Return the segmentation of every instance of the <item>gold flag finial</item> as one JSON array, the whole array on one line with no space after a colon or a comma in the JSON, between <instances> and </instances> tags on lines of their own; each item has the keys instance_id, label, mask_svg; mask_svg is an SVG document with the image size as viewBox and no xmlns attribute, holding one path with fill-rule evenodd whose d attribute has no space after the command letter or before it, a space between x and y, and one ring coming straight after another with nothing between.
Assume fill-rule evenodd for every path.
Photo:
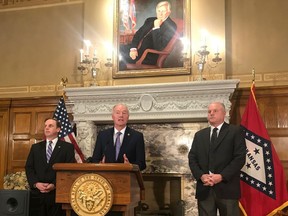
<instances>
[{"instance_id":1,"label":"gold flag finial","mask_svg":"<svg viewBox=\"0 0 288 216\"><path fill-rule=\"evenodd\" d=\"M61 85L65 88L68 82L68 78L66 77L64 78L63 76L61 79L60 85Z\"/></svg>"},{"instance_id":2,"label":"gold flag finial","mask_svg":"<svg viewBox=\"0 0 288 216\"><path fill-rule=\"evenodd\" d=\"M64 86L63 87L63 91L62 95L64 99L64 102L66 98L65 89L68 82L68 78L66 77L64 78L63 76L61 79L60 85Z\"/></svg>"}]
</instances>

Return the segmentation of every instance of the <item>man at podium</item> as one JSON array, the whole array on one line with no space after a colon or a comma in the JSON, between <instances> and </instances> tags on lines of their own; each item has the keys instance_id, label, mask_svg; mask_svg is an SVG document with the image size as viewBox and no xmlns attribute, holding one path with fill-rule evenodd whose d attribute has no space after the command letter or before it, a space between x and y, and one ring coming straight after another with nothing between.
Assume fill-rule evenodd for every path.
<instances>
[{"instance_id":1,"label":"man at podium","mask_svg":"<svg viewBox=\"0 0 288 216\"><path fill-rule=\"evenodd\" d=\"M128 107L124 104L118 104L113 107L112 114L112 118L114 123L114 127L99 132L96 143L92 158L92 162L99 163L129 163L138 165L141 171L146 168L144 139L143 134L127 126L127 124L129 117L129 112Z\"/></svg>"}]
</instances>

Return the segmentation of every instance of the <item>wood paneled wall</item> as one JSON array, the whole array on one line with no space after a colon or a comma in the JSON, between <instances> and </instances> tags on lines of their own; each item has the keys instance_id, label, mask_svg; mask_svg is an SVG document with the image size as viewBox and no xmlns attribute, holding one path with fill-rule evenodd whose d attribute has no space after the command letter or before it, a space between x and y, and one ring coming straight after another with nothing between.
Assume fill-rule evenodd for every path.
<instances>
[{"instance_id":1,"label":"wood paneled wall","mask_svg":"<svg viewBox=\"0 0 288 216\"><path fill-rule=\"evenodd\" d=\"M10 100L0 100L0 190L3 186L3 178L6 173L6 169L7 159L6 154L8 146L8 142L9 126L9 114Z\"/></svg>"},{"instance_id":2,"label":"wood paneled wall","mask_svg":"<svg viewBox=\"0 0 288 216\"><path fill-rule=\"evenodd\" d=\"M24 170L24 168L31 145L43 139L44 120L47 118L52 117L59 99L59 97L48 97L46 98L39 98L19 99L5 100L1 101L0 118L0 154L1 158L0 173L0 189L3 188L3 177L8 173L10 173ZM6 108L2 108L2 103L8 107Z\"/></svg>"}]
</instances>

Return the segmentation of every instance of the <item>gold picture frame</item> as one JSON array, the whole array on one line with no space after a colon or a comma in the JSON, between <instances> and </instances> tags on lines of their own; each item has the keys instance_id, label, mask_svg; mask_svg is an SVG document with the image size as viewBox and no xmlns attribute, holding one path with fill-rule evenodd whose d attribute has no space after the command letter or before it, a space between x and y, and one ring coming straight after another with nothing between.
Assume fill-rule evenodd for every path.
<instances>
[{"instance_id":1,"label":"gold picture frame","mask_svg":"<svg viewBox=\"0 0 288 216\"><path fill-rule=\"evenodd\" d=\"M120 53L120 47L124 44L129 44L133 38L133 36L142 25L147 18L153 16L145 11L149 11L155 18L156 14L155 7L161 1L149 0L115 0L114 9L114 35L113 33L114 49L112 63L112 70L113 78L123 78L146 77L160 76L181 75L187 75L191 74L191 59L186 56L190 56L191 48L189 43L183 44L182 38L189 42L191 41L190 34L190 28L191 24L190 21L191 17L190 12L190 0L170 0L171 10L170 18L173 20L181 21L181 29L179 22L176 22L178 35L174 46L166 59L164 64L160 67L151 68L123 69L119 66L121 56ZM123 3L128 2L130 6L132 1L136 13L135 17L137 18L136 27L135 29L130 30L125 27L123 19ZM131 24L132 19L129 16ZM142 17L140 15L143 10ZM185 46L185 52L183 50Z\"/></svg>"}]
</instances>

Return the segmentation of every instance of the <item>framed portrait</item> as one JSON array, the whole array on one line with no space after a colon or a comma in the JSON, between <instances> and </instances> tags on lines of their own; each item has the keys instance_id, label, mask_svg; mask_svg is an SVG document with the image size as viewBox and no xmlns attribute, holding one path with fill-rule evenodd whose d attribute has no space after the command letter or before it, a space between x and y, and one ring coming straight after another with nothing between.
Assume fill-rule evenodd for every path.
<instances>
[{"instance_id":1,"label":"framed portrait","mask_svg":"<svg viewBox=\"0 0 288 216\"><path fill-rule=\"evenodd\" d=\"M185 56L190 56L190 11L190 0L171 0L167 1L143 0L115 0L114 23L114 47L113 64L112 68L113 72L113 78L127 78L140 77L191 74L191 60Z\"/></svg>"}]
</instances>

